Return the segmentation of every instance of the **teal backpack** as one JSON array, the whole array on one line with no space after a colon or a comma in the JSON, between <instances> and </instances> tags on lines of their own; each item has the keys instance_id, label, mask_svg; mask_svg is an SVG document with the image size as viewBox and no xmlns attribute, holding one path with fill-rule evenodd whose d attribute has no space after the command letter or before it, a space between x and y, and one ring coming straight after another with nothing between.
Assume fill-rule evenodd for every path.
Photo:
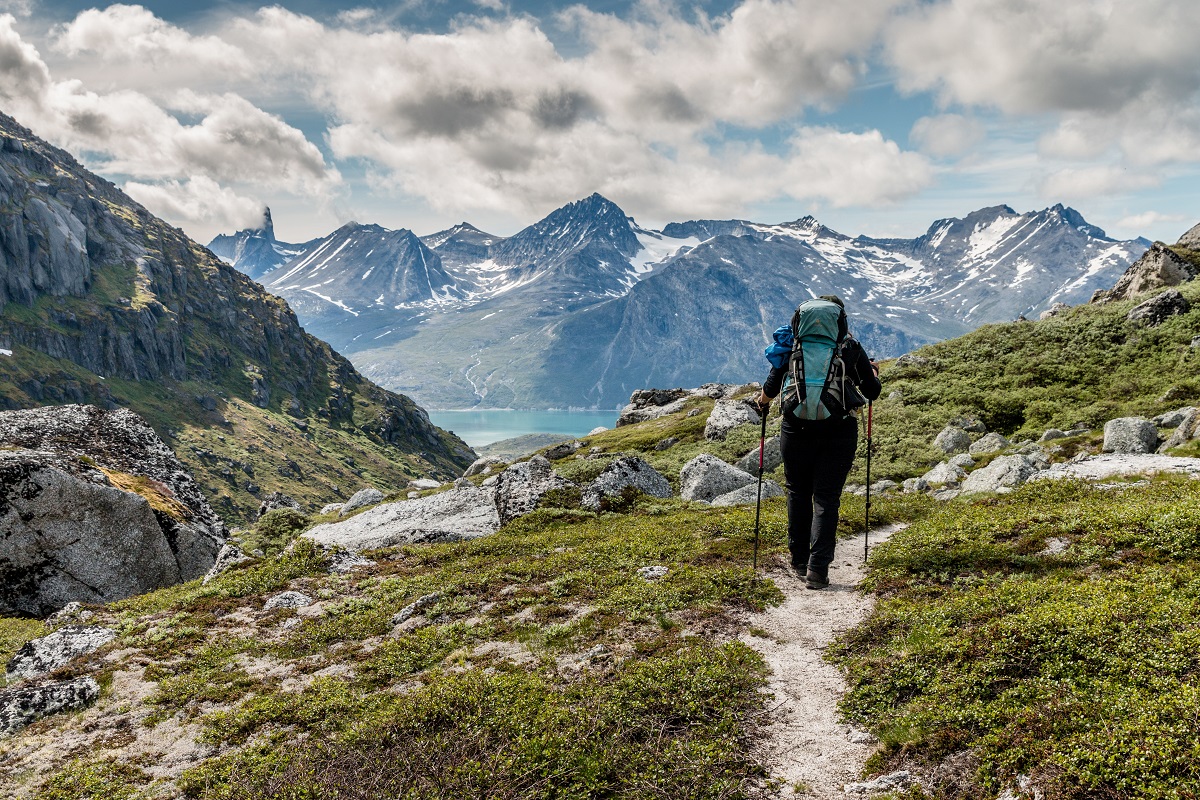
<instances>
[{"instance_id":1,"label":"teal backpack","mask_svg":"<svg viewBox=\"0 0 1200 800\"><path fill-rule=\"evenodd\" d=\"M842 307L828 300L814 299L803 302L796 310L790 323L793 343L781 392L781 405L784 413L803 420L842 419L867 403L847 374L847 357L858 344L848 333L846 316Z\"/></svg>"}]
</instances>

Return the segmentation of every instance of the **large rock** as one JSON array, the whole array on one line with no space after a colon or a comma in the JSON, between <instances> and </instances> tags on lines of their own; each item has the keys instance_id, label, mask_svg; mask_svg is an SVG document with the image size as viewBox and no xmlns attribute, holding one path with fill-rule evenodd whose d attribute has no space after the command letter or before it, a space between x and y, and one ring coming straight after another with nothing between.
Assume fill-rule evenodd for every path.
<instances>
[{"instance_id":1,"label":"large rock","mask_svg":"<svg viewBox=\"0 0 1200 800\"><path fill-rule=\"evenodd\" d=\"M751 504L755 504L758 499L757 478L755 482L716 497L711 501L711 505L716 507ZM761 497L764 499L784 496L784 490L775 481L768 479L763 480Z\"/></svg>"},{"instance_id":2,"label":"large rock","mask_svg":"<svg viewBox=\"0 0 1200 800\"><path fill-rule=\"evenodd\" d=\"M780 436L772 436L766 440L763 449L763 472L770 472L782 465L782 458ZM759 467L759 452L760 448L757 446L737 462L736 466L757 478Z\"/></svg>"},{"instance_id":3,"label":"large rock","mask_svg":"<svg viewBox=\"0 0 1200 800\"><path fill-rule=\"evenodd\" d=\"M1018 454L996 458L987 466L970 473L962 483L961 488L963 492L997 492L1008 491L1025 483L1038 471L1036 465L1026 456Z\"/></svg>"},{"instance_id":4,"label":"large rock","mask_svg":"<svg viewBox=\"0 0 1200 800\"><path fill-rule=\"evenodd\" d=\"M362 508L376 504L385 500L385 494L374 487L367 487L353 494L339 510L339 516L346 516Z\"/></svg>"},{"instance_id":5,"label":"large rock","mask_svg":"<svg viewBox=\"0 0 1200 800\"><path fill-rule=\"evenodd\" d=\"M127 409L108 411L92 406L72 405L0 412L0 447L7 447L0 482L0 586L0 610L46 615L71 601L106 602L203 575L211 567L227 532L186 468L143 419Z\"/></svg>"},{"instance_id":6,"label":"large rock","mask_svg":"<svg viewBox=\"0 0 1200 800\"><path fill-rule=\"evenodd\" d=\"M486 491L465 482L445 492L417 499L378 505L346 520L318 525L302 535L326 547L335 546L355 551L429 541L450 541L475 538L493 533L500 527L500 519L490 496Z\"/></svg>"},{"instance_id":7,"label":"large rock","mask_svg":"<svg viewBox=\"0 0 1200 800\"><path fill-rule=\"evenodd\" d=\"M1034 476L1032 480L1055 479L1070 479L1099 480L1137 475L1151 475L1159 473L1176 473L1187 474L1194 478L1200 478L1200 458L1179 457L1151 454L1104 454L1074 459L1070 462L1054 464Z\"/></svg>"},{"instance_id":8,"label":"large rock","mask_svg":"<svg viewBox=\"0 0 1200 800\"><path fill-rule=\"evenodd\" d=\"M669 498L672 494L669 482L643 459L636 457L624 457L611 461L595 480L585 487L582 494L582 507L594 510L600 509L603 498L620 495L624 489L631 487L648 495L661 498Z\"/></svg>"},{"instance_id":9,"label":"large rock","mask_svg":"<svg viewBox=\"0 0 1200 800\"><path fill-rule=\"evenodd\" d=\"M244 553L239 546L231 542L227 542L220 550L213 565L203 577L202 584L207 584L236 565L253 559Z\"/></svg>"},{"instance_id":10,"label":"large rock","mask_svg":"<svg viewBox=\"0 0 1200 800\"><path fill-rule=\"evenodd\" d=\"M1002 435L998 433L993 432L985 435L969 446L968 453L973 456L986 454L996 452L1004 449L1010 446L1010 441Z\"/></svg>"},{"instance_id":11,"label":"large rock","mask_svg":"<svg viewBox=\"0 0 1200 800\"><path fill-rule=\"evenodd\" d=\"M94 678L87 676L68 681L37 686L0 690L0 736L11 735L39 719L57 713L85 708L99 697L100 687Z\"/></svg>"},{"instance_id":12,"label":"large rock","mask_svg":"<svg viewBox=\"0 0 1200 800\"><path fill-rule=\"evenodd\" d=\"M723 441L734 428L746 424L758 424L762 421L759 413L746 401L725 399L717 401L707 420L704 433L705 439L711 441L718 440Z\"/></svg>"},{"instance_id":13,"label":"large rock","mask_svg":"<svg viewBox=\"0 0 1200 800\"><path fill-rule=\"evenodd\" d=\"M680 476L681 496L686 500L698 500L709 502L718 497L755 482L755 478L744 471L733 466L712 455L702 453L691 460L682 468Z\"/></svg>"},{"instance_id":14,"label":"large rock","mask_svg":"<svg viewBox=\"0 0 1200 800\"><path fill-rule=\"evenodd\" d=\"M1200 409L1194 408L1187 408L1184 413L1165 442L1157 449L1160 453L1183 445L1200 434Z\"/></svg>"},{"instance_id":15,"label":"large rock","mask_svg":"<svg viewBox=\"0 0 1200 800\"><path fill-rule=\"evenodd\" d=\"M28 642L20 648L6 666L6 679L10 682L20 679L30 679L45 676L79 657L93 652L114 640L117 634L114 630L99 626L67 626L48 635Z\"/></svg>"},{"instance_id":16,"label":"large rock","mask_svg":"<svg viewBox=\"0 0 1200 800\"><path fill-rule=\"evenodd\" d=\"M559 476L553 469L548 460L541 456L535 456L528 461L517 463L512 465L499 474L495 489L495 506L501 522L506 523L537 508L545 494L553 490L570 488L573 484Z\"/></svg>"},{"instance_id":17,"label":"large rock","mask_svg":"<svg viewBox=\"0 0 1200 800\"><path fill-rule=\"evenodd\" d=\"M1127 315L1127 320L1136 324L1148 327L1155 327L1165 322L1168 318L1189 312L1190 305L1178 290L1169 290L1147 300L1134 307Z\"/></svg>"},{"instance_id":18,"label":"large rock","mask_svg":"<svg viewBox=\"0 0 1200 800\"><path fill-rule=\"evenodd\" d=\"M491 473L495 468L505 466L507 462L502 459L494 457L483 456L472 463L464 472L462 477L472 477L476 475L486 475Z\"/></svg>"},{"instance_id":19,"label":"large rock","mask_svg":"<svg viewBox=\"0 0 1200 800\"><path fill-rule=\"evenodd\" d=\"M1196 407L1184 407L1163 414L1156 417L1152 420L1156 426L1164 428L1176 428L1197 411Z\"/></svg>"},{"instance_id":20,"label":"large rock","mask_svg":"<svg viewBox=\"0 0 1200 800\"><path fill-rule=\"evenodd\" d=\"M675 389L647 389L637 390L632 393L629 404L623 408L616 423L616 428L656 418L682 410L686 401L691 395L688 390L677 388Z\"/></svg>"},{"instance_id":21,"label":"large rock","mask_svg":"<svg viewBox=\"0 0 1200 800\"><path fill-rule=\"evenodd\" d=\"M261 518L270 512L275 510L288 509L300 512L302 509L300 503L285 493L275 491L268 494L261 500L258 512L258 518Z\"/></svg>"},{"instance_id":22,"label":"large rock","mask_svg":"<svg viewBox=\"0 0 1200 800\"><path fill-rule=\"evenodd\" d=\"M926 483L931 485L956 484L965 478L967 473L962 467L952 463L946 462L942 462L921 477Z\"/></svg>"},{"instance_id":23,"label":"large rock","mask_svg":"<svg viewBox=\"0 0 1200 800\"><path fill-rule=\"evenodd\" d=\"M1096 290L1090 302L1101 303L1130 299L1139 294L1166 287L1175 286L1195 278L1199 270L1194 263L1174 252L1162 242L1155 242L1138 261L1131 265L1111 290Z\"/></svg>"},{"instance_id":24,"label":"large rock","mask_svg":"<svg viewBox=\"0 0 1200 800\"><path fill-rule=\"evenodd\" d=\"M949 455L968 451L972 442L968 432L960 428L952 426L947 426L935 437L934 446L944 453Z\"/></svg>"},{"instance_id":25,"label":"large rock","mask_svg":"<svg viewBox=\"0 0 1200 800\"><path fill-rule=\"evenodd\" d=\"M1128 454L1153 453L1158 445L1158 430L1152 421L1138 417L1112 419L1105 424L1103 448L1105 452Z\"/></svg>"}]
</instances>

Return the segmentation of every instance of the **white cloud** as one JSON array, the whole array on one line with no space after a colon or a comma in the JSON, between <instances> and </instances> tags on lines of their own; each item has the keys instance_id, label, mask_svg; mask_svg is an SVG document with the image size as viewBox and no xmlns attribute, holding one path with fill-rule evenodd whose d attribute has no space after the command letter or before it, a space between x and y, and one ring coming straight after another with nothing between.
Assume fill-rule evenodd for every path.
<instances>
[{"instance_id":1,"label":"white cloud","mask_svg":"<svg viewBox=\"0 0 1200 800\"><path fill-rule=\"evenodd\" d=\"M1159 186L1162 180L1159 175L1118 165L1102 164L1060 169L1045 176L1039 183L1039 192L1043 197L1065 201L1076 201L1092 199L1097 196L1135 191Z\"/></svg>"},{"instance_id":2,"label":"white cloud","mask_svg":"<svg viewBox=\"0 0 1200 800\"><path fill-rule=\"evenodd\" d=\"M32 14L33 6L33 0L0 0L0 13L8 13L18 17L27 17Z\"/></svg>"},{"instance_id":3,"label":"white cloud","mask_svg":"<svg viewBox=\"0 0 1200 800\"><path fill-rule=\"evenodd\" d=\"M1125 229L1143 230L1167 224L1188 222L1189 218L1182 214L1166 214L1152 210L1130 215L1121 219L1116 223L1118 227Z\"/></svg>"},{"instance_id":4,"label":"white cloud","mask_svg":"<svg viewBox=\"0 0 1200 800\"><path fill-rule=\"evenodd\" d=\"M203 175L182 181L174 180L151 184L137 181L126 182L122 188L128 195L167 221L180 226L201 225L221 230L239 230L261 224L264 204L260 201L242 195Z\"/></svg>"},{"instance_id":5,"label":"white cloud","mask_svg":"<svg viewBox=\"0 0 1200 800\"><path fill-rule=\"evenodd\" d=\"M985 133L983 125L975 119L956 114L922 117L915 122L910 133L910 139L924 152L938 158L951 158L963 155L984 139Z\"/></svg>"}]
</instances>

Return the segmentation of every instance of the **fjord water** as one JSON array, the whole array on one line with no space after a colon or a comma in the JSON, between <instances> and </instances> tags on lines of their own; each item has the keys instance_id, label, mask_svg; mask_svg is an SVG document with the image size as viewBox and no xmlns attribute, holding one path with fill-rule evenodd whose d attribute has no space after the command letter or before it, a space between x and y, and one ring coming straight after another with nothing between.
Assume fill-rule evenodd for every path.
<instances>
[{"instance_id":1,"label":"fjord water","mask_svg":"<svg viewBox=\"0 0 1200 800\"><path fill-rule=\"evenodd\" d=\"M550 433L576 437L585 435L597 427L614 428L619 413L617 409L576 411L556 410L529 410L488 409L478 410L430 411L428 416L436 426L455 433L471 447L481 446L531 433Z\"/></svg>"}]
</instances>

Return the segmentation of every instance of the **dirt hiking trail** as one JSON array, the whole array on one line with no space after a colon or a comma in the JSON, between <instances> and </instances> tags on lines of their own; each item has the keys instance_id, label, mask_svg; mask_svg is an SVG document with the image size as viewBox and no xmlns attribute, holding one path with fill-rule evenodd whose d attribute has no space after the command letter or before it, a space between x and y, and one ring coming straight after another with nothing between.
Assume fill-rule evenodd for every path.
<instances>
[{"instance_id":1,"label":"dirt hiking trail","mask_svg":"<svg viewBox=\"0 0 1200 800\"><path fill-rule=\"evenodd\" d=\"M823 660L824 651L837 636L863 621L873 608L874 599L856 589L864 575L863 536L839 540L829 574L830 586L821 590L806 590L804 581L780 565L768 566L766 573L786 596L784 604L750 616L748 622L755 635L745 634L742 640L759 651L772 671L768 689L775 695L768 705L771 710L762 741L763 758L773 778L783 782L782 797L845 798L844 785L859 781L863 765L876 746L873 738L838 721L837 704L847 689L841 671ZM872 530L869 537L872 548L906 526L894 525Z\"/></svg>"}]
</instances>

